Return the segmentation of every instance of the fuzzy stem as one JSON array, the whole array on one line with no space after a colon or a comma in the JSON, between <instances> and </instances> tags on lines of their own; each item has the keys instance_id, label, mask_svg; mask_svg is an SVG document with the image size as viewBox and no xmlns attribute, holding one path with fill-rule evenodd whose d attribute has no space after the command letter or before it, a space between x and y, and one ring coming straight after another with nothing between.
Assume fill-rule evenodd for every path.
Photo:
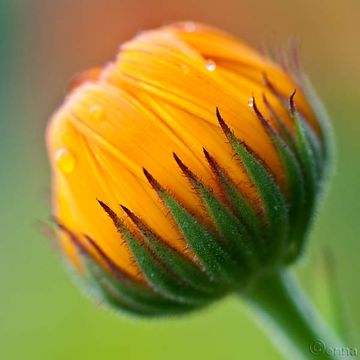
<instances>
[{"instance_id":1,"label":"fuzzy stem","mask_svg":"<svg viewBox=\"0 0 360 360\"><path fill-rule=\"evenodd\" d=\"M251 288L246 296L247 299L264 328L268 330L272 338L286 359L317 359L321 360L350 359L357 355L353 353L357 349L344 346L335 336L320 320L310 303L301 290L287 273L284 271L261 277Z\"/></svg>"}]
</instances>

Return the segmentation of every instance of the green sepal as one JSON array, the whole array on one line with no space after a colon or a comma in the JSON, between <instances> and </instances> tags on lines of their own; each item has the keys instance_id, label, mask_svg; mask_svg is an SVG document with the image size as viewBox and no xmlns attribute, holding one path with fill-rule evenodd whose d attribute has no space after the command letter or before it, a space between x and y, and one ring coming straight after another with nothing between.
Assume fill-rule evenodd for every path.
<instances>
[{"instance_id":1,"label":"green sepal","mask_svg":"<svg viewBox=\"0 0 360 360\"><path fill-rule=\"evenodd\" d=\"M208 297L204 296L204 294L190 287L180 278L176 277L170 270L165 268L152 253L149 248L136 237L122 222L115 212L104 203L99 201L100 204L111 219L123 238L126 242L142 272L149 283L149 285L161 294L169 298L182 303L199 306L209 301Z\"/></svg>"},{"instance_id":2,"label":"green sepal","mask_svg":"<svg viewBox=\"0 0 360 360\"><path fill-rule=\"evenodd\" d=\"M334 141L329 119L328 115L324 106L306 75L302 73L301 83L302 81L302 89L310 103L316 117L317 122L320 127L320 140L323 157L322 170L323 178L328 176L331 168L331 159L334 152Z\"/></svg>"},{"instance_id":3,"label":"green sepal","mask_svg":"<svg viewBox=\"0 0 360 360\"><path fill-rule=\"evenodd\" d=\"M290 262L297 257L302 251L306 238L306 234L308 231L314 216L316 200L318 195L319 186L321 179L321 174L317 173L320 166L317 162L321 160L314 153L316 145L311 142L315 140L309 133L309 129L296 111L293 111L293 117L297 139L296 144L297 154L299 159L304 180L304 204L303 215L301 218L302 222L299 224L299 228L302 229L302 234L298 236L298 240L288 257L287 261Z\"/></svg>"},{"instance_id":4,"label":"green sepal","mask_svg":"<svg viewBox=\"0 0 360 360\"><path fill-rule=\"evenodd\" d=\"M295 117L298 117L298 121L302 124L305 137L307 138L308 145L310 146L312 154L314 157L314 167L316 183L316 188L317 194L319 189L319 185L322 179L323 174L324 162L323 162L325 154L322 145L314 131L311 127L303 118L300 113L296 113Z\"/></svg>"},{"instance_id":5,"label":"green sepal","mask_svg":"<svg viewBox=\"0 0 360 360\"><path fill-rule=\"evenodd\" d=\"M285 142L291 149L295 149L295 140L290 130L283 120L275 111L272 106L267 99L267 98L264 93L263 98L264 103L268 110L272 118L275 122L282 138Z\"/></svg>"},{"instance_id":6,"label":"green sepal","mask_svg":"<svg viewBox=\"0 0 360 360\"><path fill-rule=\"evenodd\" d=\"M229 254L225 249L220 238L203 225L186 209L159 184L145 168L144 173L149 182L155 190L160 198L168 209L187 243L201 262L208 273L214 281L226 286L239 281L237 278L237 266Z\"/></svg>"},{"instance_id":7,"label":"green sepal","mask_svg":"<svg viewBox=\"0 0 360 360\"><path fill-rule=\"evenodd\" d=\"M288 233L288 211L285 198L269 170L261 160L245 143L238 140L222 118L217 108L217 116L219 123L228 139L232 148L245 168L261 199L261 203L265 211L265 215L267 222L267 234L266 232L268 260L272 262L280 260L284 254Z\"/></svg>"},{"instance_id":8,"label":"green sepal","mask_svg":"<svg viewBox=\"0 0 360 360\"><path fill-rule=\"evenodd\" d=\"M149 229L137 216L124 206L121 206L124 211L130 218L142 234L145 244L164 266L180 278L181 278L184 283L200 292L203 292L208 297L214 296L221 293L221 289L210 278L207 273L167 244Z\"/></svg>"},{"instance_id":9,"label":"green sepal","mask_svg":"<svg viewBox=\"0 0 360 360\"><path fill-rule=\"evenodd\" d=\"M155 293L152 289L145 285L129 280L125 283L112 276L94 261L90 257L84 256L82 261L87 271L89 280L91 280L92 286L95 286L104 299L114 307L135 315L151 316L155 316L173 314L180 314L194 309L196 307L186 304L177 302L163 297L159 294Z\"/></svg>"},{"instance_id":10,"label":"green sepal","mask_svg":"<svg viewBox=\"0 0 360 360\"><path fill-rule=\"evenodd\" d=\"M134 315L153 316L164 314L173 314L186 312L194 308L187 304L183 304L163 297L144 284L134 279L117 266L90 237L86 236L87 242L93 251L92 251L72 232L61 223L57 222L59 229L67 234L69 238L77 250L77 252L83 266L83 275L76 277L92 291L96 291L97 296L105 300L116 309L120 309L126 312ZM97 259L93 258L96 253L108 268L108 270L99 265Z\"/></svg>"},{"instance_id":11,"label":"green sepal","mask_svg":"<svg viewBox=\"0 0 360 360\"><path fill-rule=\"evenodd\" d=\"M306 200L308 204L312 204L315 198L316 194L317 183L316 172L316 162L312 147L309 140L309 136L307 135L306 128L303 122L298 115L294 112L294 122L296 131L297 139L297 149L299 156L305 180L306 192Z\"/></svg>"},{"instance_id":12,"label":"green sepal","mask_svg":"<svg viewBox=\"0 0 360 360\"><path fill-rule=\"evenodd\" d=\"M302 114L297 111L294 98L296 91L290 96L289 103L289 111L294 123L296 135L296 146L297 152L304 169L304 174L305 176L312 186L314 190L314 199L316 195L321 176L323 164L322 163L322 159L325 155L323 152L324 150L318 138L315 134L313 129L310 126L307 121L304 120Z\"/></svg>"},{"instance_id":13,"label":"green sepal","mask_svg":"<svg viewBox=\"0 0 360 360\"><path fill-rule=\"evenodd\" d=\"M244 225L231 212L213 193L210 189L201 182L179 158L176 154L173 154L178 165L184 174L188 179L204 203L212 220L215 224L219 232L225 240L230 254L237 262L239 264L240 276L245 276L248 272L257 267L259 259L254 247L254 243L250 237L248 232Z\"/></svg>"},{"instance_id":14,"label":"green sepal","mask_svg":"<svg viewBox=\"0 0 360 360\"><path fill-rule=\"evenodd\" d=\"M254 243L259 242L262 236L262 224L261 219L248 199L241 193L225 171L221 168L213 157L208 153L206 149L203 149L206 158L221 187L225 194L227 200L234 213L247 228L250 233L255 236ZM257 245L257 248L260 252L263 245L262 241Z\"/></svg>"},{"instance_id":15,"label":"green sepal","mask_svg":"<svg viewBox=\"0 0 360 360\"><path fill-rule=\"evenodd\" d=\"M288 237L287 252L292 252L294 247L296 248L297 244L302 238L304 233L304 229L303 227L308 215L306 211L306 204L304 199L305 195L305 191L303 175L300 169L299 164L296 158L285 143L281 142L279 138L274 137L273 140L282 161L286 175L288 204L289 222L289 232Z\"/></svg>"},{"instance_id":16,"label":"green sepal","mask_svg":"<svg viewBox=\"0 0 360 360\"><path fill-rule=\"evenodd\" d=\"M302 238L304 234L304 223L308 216L306 209L306 204L304 199L305 195L305 190L304 177L299 164L297 157L285 141L281 137L278 133L263 116L257 107L255 100L253 98L253 107L255 112L263 127L271 139L277 151L284 169L287 189L287 200L289 216L289 231L287 247L287 252L292 253L297 246L297 244Z\"/></svg>"}]
</instances>

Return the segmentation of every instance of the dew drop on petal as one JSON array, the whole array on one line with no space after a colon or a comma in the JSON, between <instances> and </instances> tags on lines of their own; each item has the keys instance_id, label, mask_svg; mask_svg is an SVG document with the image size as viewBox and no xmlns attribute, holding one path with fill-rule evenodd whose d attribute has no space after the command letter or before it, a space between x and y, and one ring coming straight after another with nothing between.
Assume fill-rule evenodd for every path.
<instances>
[{"instance_id":1,"label":"dew drop on petal","mask_svg":"<svg viewBox=\"0 0 360 360\"><path fill-rule=\"evenodd\" d=\"M251 107L255 106L254 105L254 101L253 98L249 98L248 102L248 106Z\"/></svg>"},{"instance_id":2,"label":"dew drop on petal","mask_svg":"<svg viewBox=\"0 0 360 360\"><path fill-rule=\"evenodd\" d=\"M182 71L185 75L189 74L190 70L188 66L184 64L182 65L181 66Z\"/></svg>"},{"instance_id":3,"label":"dew drop on petal","mask_svg":"<svg viewBox=\"0 0 360 360\"><path fill-rule=\"evenodd\" d=\"M75 158L73 154L67 149L65 148L61 148L56 152L55 156L55 160L58 167L64 174L69 174L74 170L75 166Z\"/></svg>"},{"instance_id":4,"label":"dew drop on petal","mask_svg":"<svg viewBox=\"0 0 360 360\"><path fill-rule=\"evenodd\" d=\"M196 24L193 22L188 22L184 23L184 30L187 32L194 32L196 29Z\"/></svg>"},{"instance_id":5,"label":"dew drop on petal","mask_svg":"<svg viewBox=\"0 0 360 360\"><path fill-rule=\"evenodd\" d=\"M207 70L210 71L215 71L216 67L216 63L213 60L209 59L205 61L207 62L206 63L205 65Z\"/></svg>"},{"instance_id":6,"label":"dew drop on petal","mask_svg":"<svg viewBox=\"0 0 360 360\"><path fill-rule=\"evenodd\" d=\"M92 120L96 122L98 122L104 120L106 116L106 111L104 107L99 105L92 105L89 110L90 115Z\"/></svg>"}]
</instances>

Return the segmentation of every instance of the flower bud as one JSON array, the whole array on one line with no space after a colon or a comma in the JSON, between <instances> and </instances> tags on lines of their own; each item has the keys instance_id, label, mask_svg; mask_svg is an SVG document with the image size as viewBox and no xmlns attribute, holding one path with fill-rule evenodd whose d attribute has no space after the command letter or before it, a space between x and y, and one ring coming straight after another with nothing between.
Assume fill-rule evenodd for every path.
<instances>
[{"instance_id":1,"label":"flower bud","mask_svg":"<svg viewBox=\"0 0 360 360\"><path fill-rule=\"evenodd\" d=\"M223 32L198 24L186 23L173 25L143 33L123 45L116 59L103 68L90 71L76 79L66 100L51 120L47 132L47 143L53 171L53 210L59 230L59 240L66 256L84 277L115 307L136 314L150 316L185 312L206 305L236 289L244 289L259 275L282 267L294 261L302 251L320 191L328 156L328 141L321 114L313 104L314 95L308 96L309 88L294 55L284 67Z\"/></svg>"}]
</instances>

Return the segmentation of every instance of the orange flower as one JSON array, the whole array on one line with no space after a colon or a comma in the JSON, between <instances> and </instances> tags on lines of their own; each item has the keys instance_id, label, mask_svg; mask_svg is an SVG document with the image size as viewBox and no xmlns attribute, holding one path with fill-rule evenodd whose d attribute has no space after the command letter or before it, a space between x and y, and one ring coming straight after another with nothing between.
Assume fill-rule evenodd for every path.
<instances>
[{"instance_id":1,"label":"orange flower","mask_svg":"<svg viewBox=\"0 0 360 360\"><path fill-rule=\"evenodd\" d=\"M311 131L321 141L323 135L317 119L298 82L286 71L271 60L233 37L210 27L192 23L181 23L143 33L123 45L116 59L100 70L93 70L79 77L73 84L72 89L65 102L51 119L47 132L47 144L53 171L53 212L60 222L78 236L84 247L89 248L89 243L80 235L87 234L112 262L132 277L143 281L143 273L125 241L121 241L116 229L96 200L100 200L116 212L120 212L119 203L129 209L168 245L191 260L198 261L183 234L143 173L144 167L153 178L203 224L216 232L216 227L198 195L189 185L189 176L183 176L188 168L221 201L226 203L226 196L209 163L215 158L217 166L225 172L259 215L265 210L258 190L243 163L234 160L234 149L224 135L224 126L259 157L271 173L284 194L288 194L289 186L283 159L261 118L266 116L268 125L279 132L285 129L288 136L297 136L292 113L284 103L296 88L296 109ZM61 233L60 238L65 250L74 263L81 267L74 242L69 240L68 234ZM136 233L136 227L128 216L120 216L126 225ZM222 118L225 122L222 128L219 124ZM203 147L207 152L208 161L204 155ZM174 162L173 152L179 160ZM187 168L180 169L182 162ZM220 111L216 117L216 107Z\"/></svg>"}]
</instances>

